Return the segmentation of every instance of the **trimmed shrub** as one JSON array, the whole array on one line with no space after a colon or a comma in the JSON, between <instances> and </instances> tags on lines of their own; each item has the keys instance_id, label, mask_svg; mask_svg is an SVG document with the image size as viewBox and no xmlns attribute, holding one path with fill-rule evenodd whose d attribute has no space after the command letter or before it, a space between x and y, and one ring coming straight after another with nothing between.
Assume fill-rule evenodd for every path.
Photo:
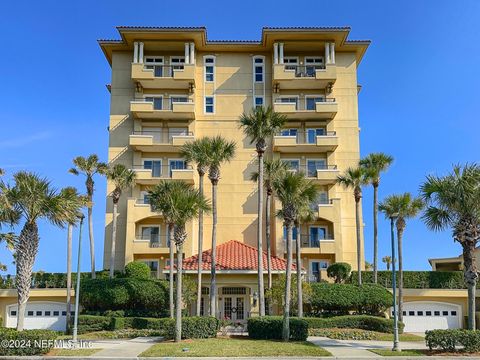
<instances>
[{"instance_id":1,"label":"trimmed shrub","mask_svg":"<svg viewBox=\"0 0 480 360\"><path fill-rule=\"evenodd\" d=\"M320 329L343 328L358 329L381 332L384 333L393 333L393 329L394 323L393 319L388 319L379 317L364 315L349 315L345 316L341 316L322 318L313 318L307 317L303 319L308 323L309 329ZM402 333L404 328L404 324L400 322L398 323L399 333Z\"/></svg>"},{"instance_id":2,"label":"trimmed shrub","mask_svg":"<svg viewBox=\"0 0 480 360\"><path fill-rule=\"evenodd\" d=\"M309 329L309 336L318 336L327 337L331 339L344 340L377 340L377 333L372 331L357 329L340 329L335 328L331 329Z\"/></svg>"},{"instance_id":3,"label":"trimmed shrub","mask_svg":"<svg viewBox=\"0 0 480 360\"><path fill-rule=\"evenodd\" d=\"M83 315L78 315L78 333L80 334L105 330L110 330L111 322L111 318L105 316ZM73 317L72 320L73 322Z\"/></svg>"},{"instance_id":4,"label":"trimmed shrub","mask_svg":"<svg viewBox=\"0 0 480 360\"><path fill-rule=\"evenodd\" d=\"M123 311L125 316L143 316L162 317L166 316L168 292L166 282L161 280L130 278L118 278L110 279L91 279L83 281L80 293L80 301L85 311L89 313L93 312L104 313L108 311Z\"/></svg>"},{"instance_id":5,"label":"trimmed shrub","mask_svg":"<svg viewBox=\"0 0 480 360\"><path fill-rule=\"evenodd\" d=\"M186 317L182 319L182 338L188 339L209 338L215 338L220 327L220 323L218 319L214 317Z\"/></svg>"},{"instance_id":6,"label":"trimmed shrub","mask_svg":"<svg viewBox=\"0 0 480 360\"><path fill-rule=\"evenodd\" d=\"M255 339L282 339L283 318L278 316L267 316L263 317L257 317L249 318L247 326L248 328L249 337ZM305 341L308 336L308 324L304 319L294 318L290 318L289 322L290 328L290 340L299 341Z\"/></svg>"},{"instance_id":7,"label":"trimmed shrub","mask_svg":"<svg viewBox=\"0 0 480 360\"><path fill-rule=\"evenodd\" d=\"M372 284L360 286L349 284L338 284L317 283L312 284L311 307L311 311L312 315L321 315L325 313L338 315L347 314L352 311L358 314L379 315L383 313L391 306L393 299L392 294L382 286Z\"/></svg>"},{"instance_id":8,"label":"trimmed shrub","mask_svg":"<svg viewBox=\"0 0 480 360\"><path fill-rule=\"evenodd\" d=\"M49 330L26 330L18 332L17 330L9 328L0 328L0 338L2 341L2 345L0 348L0 356L24 356L43 355L50 351L54 345L54 341L57 337L59 333ZM17 341L24 346L15 345ZM8 343L4 344L5 340Z\"/></svg>"},{"instance_id":9,"label":"trimmed shrub","mask_svg":"<svg viewBox=\"0 0 480 360\"><path fill-rule=\"evenodd\" d=\"M335 283L342 283L350 276L351 272L351 265L347 263L341 262L336 262L338 263L331 264L327 269L327 276L334 279Z\"/></svg>"},{"instance_id":10,"label":"trimmed shrub","mask_svg":"<svg viewBox=\"0 0 480 360\"><path fill-rule=\"evenodd\" d=\"M146 263L138 261L128 263L125 267L125 276L129 278L145 279L149 279L151 278L149 266Z\"/></svg>"},{"instance_id":11,"label":"trimmed shrub","mask_svg":"<svg viewBox=\"0 0 480 360\"><path fill-rule=\"evenodd\" d=\"M111 317L110 320L110 326L109 324L110 330L116 331L114 330L121 330L125 328L125 318L121 317Z\"/></svg>"},{"instance_id":12,"label":"trimmed shrub","mask_svg":"<svg viewBox=\"0 0 480 360\"><path fill-rule=\"evenodd\" d=\"M430 350L436 349L440 349L444 351L451 352L456 351L456 346L458 345L463 346L463 350L468 353L479 352L480 350L480 332L475 330L451 329L445 330L436 330L426 331L425 341Z\"/></svg>"}]
</instances>

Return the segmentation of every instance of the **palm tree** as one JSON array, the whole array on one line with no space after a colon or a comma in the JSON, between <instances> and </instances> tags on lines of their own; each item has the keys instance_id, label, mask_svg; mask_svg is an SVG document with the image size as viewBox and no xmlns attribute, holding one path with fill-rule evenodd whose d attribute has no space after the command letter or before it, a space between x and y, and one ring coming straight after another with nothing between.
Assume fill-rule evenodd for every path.
<instances>
[{"instance_id":1,"label":"palm tree","mask_svg":"<svg viewBox=\"0 0 480 360\"><path fill-rule=\"evenodd\" d=\"M272 288L271 253L271 212L273 189L272 184L274 179L280 176L289 169L288 163L279 159L264 160L264 187L266 191L266 217L265 236L267 240L267 269L268 277L267 288L270 289ZM258 181L259 177L259 172L253 172L251 178L252 181Z\"/></svg>"},{"instance_id":2,"label":"palm tree","mask_svg":"<svg viewBox=\"0 0 480 360\"><path fill-rule=\"evenodd\" d=\"M169 187L169 192L164 194L165 185L159 184L148 194L152 196L151 201L152 209L159 210L167 207L171 212L171 220L174 224L174 239L176 247L176 269L177 273L176 284L176 311L175 342L181 341L182 325L181 313L182 309L182 273L183 251L183 245L187 237L186 223L191 220L198 217L200 211L209 211L210 207L209 203L199 191L188 185L179 181L173 181ZM166 195L159 199L158 195ZM169 266L173 268L173 263Z\"/></svg>"},{"instance_id":3,"label":"palm tree","mask_svg":"<svg viewBox=\"0 0 480 360\"><path fill-rule=\"evenodd\" d=\"M386 264L387 271L391 270L390 269L390 267L392 263L392 257L390 256L385 256L382 258L382 262Z\"/></svg>"},{"instance_id":4,"label":"palm tree","mask_svg":"<svg viewBox=\"0 0 480 360\"><path fill-rule=\"evenodd\" d=\"M88 203L88 219L89 233L90 247L91 269L91 274L92 278L96 278L95 269L94 235L93 232L93 219L92 214L93 206L94 184L94 176L97 174L104 175L108 168L108 164L101 162L96 154L92 154L87 157L80 156L73 159L74 166L68 171L75 175L85 174L86 179L85 183L86 187Z\"/></svg>"},{"instance_id":5,"label":"palm tree","mask_svg":"<svg viewBox=\"0 0 480 360\"><path fill-rule=\"evenodd\" d=\"M188 142L182 146L180 153L183 158L188 162L196 163L198 175L199 175L199 191L202 196L204 195L204 177L208 170L208 163L207 159L209 142L208 144L208 138L203 138L192 141L194 142ZM203 265L202 264L203 259L201 254L203 253L203 210L200 209L198 220L198 255L197 290L196 315L200 317L201 309L202 274Z\"/></svg>"},{"instance_id":6,"label":"palm tree","mask_svg":"<svg viewBox=\"0 0 480 360\"><path fill-rule=\"evenodd\" d=\"M207 144L205 147L207 157L206 158L209 168L208 176L212 185L212 237L211 260L211 275L210 298L210 316L216 316L216 244L217 236L216 232L217 226L217 188L220 177L220 167L222 163L231 161L235 155L236 143L228 141L219 135L214 137L208 137L204 140Z\"/></svg>"},{"instance_id":7,"label":"palm tree","mask_svg":"<svg viewBox=\"0 0 480 360\"><path fill-rule=\"evenodd\" d=\"M287 119L285 115L281 115L273 111L272 107L264 108L263 106L254 108L249 114L243 113L240 118L240 127L243 128L244 133L249 139L251 144L255 143L258 160L258 172L259 178L257 183L258 187L257 191L258 195L257 222L257 239L258 261L258 281L259 303L259 315L264 317L265 313L264 274L263 269L263 232L262 228L263 222L263 200L264 154L267 149L267 140L273 136L277 131L281 129Z\"/></svg>"},{"instance_id":8,"label":"palm tree","mask_svg":"<svg viewBox=\"0 0 480 360\"><path fill-rule=\"evenodd\" d=\"M361 235L360 212L360 203L362 196L362 186L366 185L368 182L364 169L360 167L354 168L348 168L343 175L338 176L337 183L341 185L347 189L353 189L353 193L355 202L356 230L357 252L358 285L362 285L361 260Z\"/></svg>"},{"instance_id":9,"label":"palm tree","mask_svg":"<svg viewBox=\"0 0 480 360\"><path fill-rule=\"evenodd\" d=\"M118 203L123 191L129 188L131 188L135 181L136 177L136 173L132 170L128 169L122 164L115 164L114 166L109 168L106 173L107 179L113 183L114 189L111 194L112 198L113 208L112 231L111 245L110 262L109 274L110 278L114 278L114 266L115 258L116 238L117 225Z\"/></svg>"},{"instance_id":10,"label":"palm tree","mask_svg":"<svg viewBox=\"0 0 480 360\"><path fill-rule=\"evenodd\" d=\"M13 175L13 186L1 182L1 191L10 205L13 216L18 222L22 217L25 222L14 246L16 265L16 285L18 296L18 307L17 330L23 330L26 304L28 300L31 282L32 270L38 250L39 243L38 220L45 219L57 226L62 227L73 220L78 214L78 201L71 196L69 191L57 191L53 189L49 181L33 173L27 172L19 172Z\"/></svg>"},{"instance_id":11,"label":"palm tree","mask_svg":"<svg viewBox=\"0 0 480 360\"><path fill-rule=\"evenodd\" d=\"M378 273L378 189L380 182L380 177L381 173L387 170L394 160L392 156L382 153L372 153L360 160L360 166L366 170L368 181L372 184L374 192L373 193L373 219L374 223L373 230L373 245L374 249L373 260L373 269L374 283L377 283Z\"/></svg>"},{"instance_id":12,"label":"palm tree","mask_svg":"<svg viewBox=\"0 0 480 360\"><path fill-rule=\"evenodd\" d=\"M475 329L475 292L478 275L475 258L475 252L480 236L480 166L476 164L468 164L462 166L458 165L454 167L452 172L442 177L431 175L427 176L426 180L421 186L420 190L427 207L422 217L427 226L434 231L441 231L451 227L454 241L459 242L463 250L464 276L468 289L468 329Z\"/></svg>"},{"instance_id":13,"label":"palm tree","mask_svg":"<svg viewBox=\"0 0 480 360\"><path fill-rule=\"evenodd\" d=\"M403 321L403 248L402 241L407 219L413 218L417 216L423 208L424 204L422 199L413 197L410 193L405 193L398 195L391 195L385 198L383 202L379 206L379 210L383 212L386 218L396 217L395 225L397 230L398 250L399 278L398 287L399 291L398 298L398 308L399 320Z\"/></svg>"},{"instance_id":14,"label":"palm tree","mask_svg":"<svg viewBox=\"0 0 480 360\"><path fill-rule=\"evenodd\" d=\"M306 179L304 173L285 172L282 177L276 178L273 182L273 186L276 196L282 204L281 214L282 214L287 234L286 244L287 252L286 277L285 294L282 337L284 341L288 341L290 337L289 320L290 316L291 288L292 249L292 233L295 220L298 218L300 210L306 204L310 204L317 198L318 190L310 180Z\"/></svg>"}]
</instances>

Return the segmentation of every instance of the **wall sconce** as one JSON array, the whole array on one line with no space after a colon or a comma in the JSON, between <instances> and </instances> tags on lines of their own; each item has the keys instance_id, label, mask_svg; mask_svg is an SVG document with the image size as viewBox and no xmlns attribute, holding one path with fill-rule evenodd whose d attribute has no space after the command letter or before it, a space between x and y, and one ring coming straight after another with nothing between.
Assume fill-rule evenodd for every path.
<instances>
[{"instance_id":1,"label":"wall sconce","mask_svg":"<svg viewBox=\"0 0 480 360\"><path fill-rule=\"evenodd\" d=\"M258 298L259 296L257 291L254 291L253 296L253 307L256 307L258 300Z\"/></svg>"}]
</instances>

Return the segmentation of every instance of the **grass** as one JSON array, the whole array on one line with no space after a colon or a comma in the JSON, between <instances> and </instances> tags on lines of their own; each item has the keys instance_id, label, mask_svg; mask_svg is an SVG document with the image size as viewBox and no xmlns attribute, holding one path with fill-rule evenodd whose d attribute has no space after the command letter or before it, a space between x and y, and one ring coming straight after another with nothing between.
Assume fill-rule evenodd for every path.
<instances>
[{"instance_id":1,"label":"grass","mask_svg":"<svg viewBox=\"0 0 480 360\"><path fill-rule=\"evenodd\" d=\"M426 355L424 351L420 350L410 349L412 350L403 350L400 352L393 351L389 349L370 349L368 350L378 355L385 356L424 356Z\"/></svg>"},{"instance_id":2,"label":"grass","mask_svg":"<svg viewBox=\"0 0 480 360\"><path fill-rule=\"evenodd\" d=\"M425 338L421 336L416 335L407 333L404 333L399 335L399 341L415 342L416 341L422 342L425 341ZM393 341L393 334L383 333L378 333L378 339L375 340L384 341Z\"/></svg>"},{"instance_id":3,"label":"grass","mask_svg":"<svg viewBox=\"0 0 480 360\"><path fill-rule=\"evenodd\" d=\"M141 357L232 357L255 356L332 356L329 352L311 343L304 341L300 341L284 342L272 340L254 340L244 337L218 337L220 338L207 339L185 340L179 343L169 341L158 343L138 356Z\"/></svg>"},{"instance_id":4,"label":"grass","mask_svg":"<svg viewBox=\"0 0 480 360\"><path fill-rule=\"evenodd\" d=\"M64 349L56 348L58 349L53 349L46 355L51 356L88 356L92 355L102 349L97 348L79 349Z\"/></svg>"}]
</instances>

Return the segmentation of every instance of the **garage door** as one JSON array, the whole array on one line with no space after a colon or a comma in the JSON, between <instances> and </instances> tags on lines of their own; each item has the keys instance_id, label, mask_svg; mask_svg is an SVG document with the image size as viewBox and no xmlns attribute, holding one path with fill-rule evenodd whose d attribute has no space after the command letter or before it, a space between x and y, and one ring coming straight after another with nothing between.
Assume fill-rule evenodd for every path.
<instances>
[{"instance_id":1,"label":"garage door","mask_svg":"<svg viewBox=\"0 0 480 360\"><path fill-rule=\"evenodd\" d=\"M66 323L66 304L57 302L29 302L26 307L24 327L26 329L47 329L61 331L65 331ZM17 324L17 305L15 304L7 306L7 317L6 326L14 328Z\"/></svg>"},{"instance_id":2,"label":"garage door","mask_svg":"<svg viewBox=\"0 0 480 360\"><path fill-rule=\"evenodd\" d=\"M403 316L403 321L405 325L404 332L413 332L422 333L427 330L440 329L455 329L461 327L461 307L455 304L438 302L409 302L404 303Z\"/></svg>"}]
</instances>

